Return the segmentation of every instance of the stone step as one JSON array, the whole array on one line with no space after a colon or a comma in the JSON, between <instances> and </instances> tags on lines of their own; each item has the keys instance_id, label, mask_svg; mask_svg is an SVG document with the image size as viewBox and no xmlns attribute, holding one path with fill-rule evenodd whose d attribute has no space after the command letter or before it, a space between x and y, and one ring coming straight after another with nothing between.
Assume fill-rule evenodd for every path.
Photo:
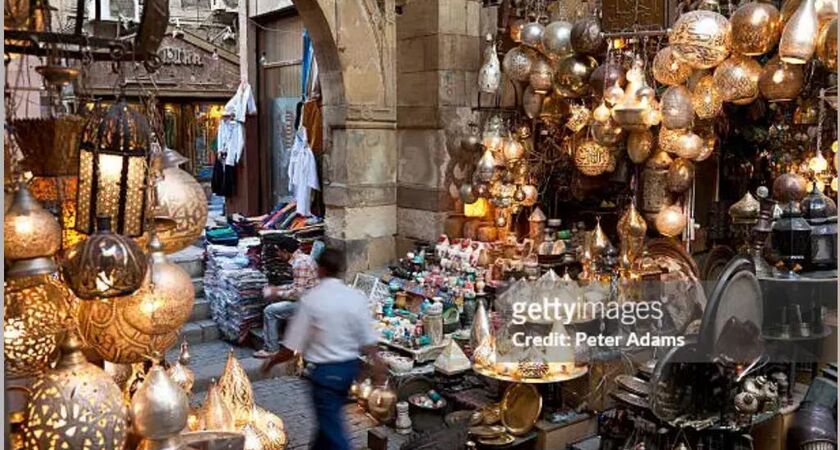
<instances>
[{"instance_id":1,"label":"stone step","mask_svg":"<svg viewBox=\"0 0 840 450\"><path fill-rule=\"evenodd\" d=\"M191 315L188 322L196 322L211 319L210 304L209 300L197 296L194 303Z\"/></svg>"},{"instance_id":2,"label":"stone step","mask_svg":"<svg viewBox=\"0 0 840 450\"><path fill-rule=\"evenodd\" d=\"M177 252L168 255L169 260L177 264L185 270L189 274L191 278L202 278L204 274L204 251L203 247L196 245L191 245L186 248Z\"/></svg>"},{"instance_id":3,"label":"stone step","mask_svg":"<svg viewBox=\"0 0 840 450\"><path fill-rule=\"evenodd\" d=\"M234 345L221 340L194 344L190 344L189 349L191 360L189 366L195 376L195 382L192 390L194 400L203 401L205 394L212 380L218 380L222 374L229 354L232 351L252 383L269 378L285 375L289 369L288 364L282 364L275 367L267 374L261 373L261 366L264 360L252 357L253 349ZM181 347L177 345L167 353L167 361L172 362L177 360Z\"/></svg>"},{"instance_id":4,"label":"stone step","mask_svg":"<svg viewBox=\"0 0 840 450\"><path fill-rule=\"evenodd\" d=\"M195 293L195 297L198 298L204 297L204 280L203 276L198 278L193 278L192 281Z\"/></svg>"},{"instance_id":5,"label":"stone step","mask_svg":"<svg viewBox=\"0 0 840 450\"><path fill-rule=\"evenodd\" d=\"M185 340L191 344L205 343L214 341L219 339L220 335L220 331L216 323L210 319L206 319L193 322L189 322L182 327L180 335L180 340Z\"/></svg>"}]
</instances>

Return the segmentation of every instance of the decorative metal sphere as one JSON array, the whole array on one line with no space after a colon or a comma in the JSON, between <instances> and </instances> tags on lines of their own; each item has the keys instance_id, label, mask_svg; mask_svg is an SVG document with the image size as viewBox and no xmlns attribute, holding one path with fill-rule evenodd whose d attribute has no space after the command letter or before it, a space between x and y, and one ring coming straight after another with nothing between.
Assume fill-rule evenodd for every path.
<instances>
[{"instance_id":1,"label":"decorative metal sphere","mask_svg":"<svg viewBox=\"0 0 840 450\"><path fill-rule=\"evenodd\" d=\"M170 378L163 367L158 364L151 368L146 376L145 380L132 397L129 410L131 422L135 433L146 440L153 441L160 441L177 435L186 427L189 410L189 404L187 396L183 389Z\"/></svg>"},{"instance_id":2,"label":"decorative metal sphere","mask_svg":"<svg viewBox=\"0 0 840 450\"><path fill-rule=\"evenodd\" d=\"M534 59L529 77L529 82L535 93L540 94L545 94L552 88L553 69L549 62L542 56L536 56Z\"/></svg>"},{"instance_id":3,"label":"decorative metal sphere","mask_svg":"<svg viewBox=\"0 0 840 450\"><path fill-rule=\"evenodd\" d=\"M653 136L650 130L641 130L639 131L633 131L629 133L627 141L627 150L631 161L636 164L642 164L651 154L655 144Z\"/></svg>"},{"instance_id":4,"label":"decorative metal sphere","mask_svg":"<svg viewBox=\"0 0 840 450\"><path fill-rule=\"evenodd\" d=\"M682 233L687 223L687 219L679 205L671 205L664 208L656 215L655 226L658 232L663 235L669 237L676 237Z\"/></svg>"},{"instance_id":5,"label":"decorative metal sphere","mask_svg":"<svg viewBox=\"0 0 840 450\"><path fill-rule=\"evenodd\" d=\"M223 372L218 384L219 393L222 397L232 409L236 426L240 427L249 422L251 417L251 413L254 407L254 396L251 384L247 374L241 366L231 350L228 355L228 358Z\"/></svg>"},{"instance_id":6,"label":"decorative metal sphere","mask_svg":"<svg viewBox=\"0 0 840 450\"><path fill-rule=\"evenodd\" d=\"M529 80L530 74L534 59L536 55L532 50L522 46L517 46L508 51L505 55L503 61L502 66L505 74L515 81L525 82Z\"/></svg>"},{"instance_id":7,"label":"decorative metal sphere","mask_svg":"<svg viewBox=\"0 0 840 450\"><path fill-rule=\"evenodd\" d=\"M61 244L61 228L56 218L39 204L25 184L21 183L15 193L11 207L6 212L4 218L4 258L11 261L16 260L51 256L57 252Z\"/></svg>"},{"instance_id":8,"label":"decorative metal sphere","mask_svg":"<svg viewBox=\"0 0 840 450\"><path fill-rule=\"evenodd\" d=\"M127 320L126 309L138 308L138 303L130 298L110 298L98 301L82 302L80 307L78 316L79 330L85 342L105 360L115 363L122 364L145 362L151 354L163 354L177 342L178 336L178 330L161 334L151 334L142 332Z\"/></svg>"},{"instance_id":9,"label":"decorative metal sphere","mask_svg":"<svg viewBox=\"0 0 840 450\"><path fill-rule=\"evenodd\" d=\"M576 21L572 28L570 37L572 48L578 53L590 55L598 55L604 52L606 48L606 41L603 36L600 21L596 18L591 16Z\"/></svg>"},{"instance_id":10,"label":"decorative metal sphere","mask_svg":"<svg viewBox=\"0 0 840 450\"><path fill-rule=\"evenodd\" d=\"M159 205L154 212L155 217L163 217L175 222L175 227L170 229L162 229L158 231L158 235L163 245L163 252L172 253L188 247L200 237L205 225L208 213L207 198L204 190L193 176L178 167L186 159L182 157L173 150L167 149L164 153L164 158L172 162L164 164L163 177L157 182L156 191Z\"/></svg>"},{"instance_id":11,"label":"decorative metal sphere","mask_svg":"<svg viewBox=\"0 0 840 450\"><path fill-rule=\"evenodd\" d=\"M613 120L609 120L605 122L595 121L591 126L593 136L596 142L604 146L611 147L616 145L624 139L626 132Z\"/></svg>"},{"instance_id":12,"label":"decorative metal sphere","mask_svg":"<svg viewBox=\"0 0 840 450\"><path fill-rule=\"evenodd\" d=\"M762 70L760 64L751 58L735 54L731 57L722 63L715 69L714 76L715 85L723 101L742 105L751 103L759 94L758 81Z\"/></svg>"},{"instance_id":13,"label":"decorative metal sphere","mask_svg":"<svg viewBox=\"0 0 840 450\"><path fill-rule=\"evenodd\" d=\"M577 98L589 93L589 80L591 75L597 66L597 61L591 57L584 55L574 54L566 57L559 62L554 75L554 92L558 95L569 98Z\"/></svg>"},{"instance_id":14,"label":"decorative metal sphere","mask_svg":"<svg viewBox=\"0 0 840 450\"><path fill-rule=\"evenodd\" d=\"M652 71L655 79L662 84L675 86L683 84L689 77L693 71L692 67L675 56L672 47L664 47L656 54L654 58Z\"/></svg>"},{"instance_id":15,"label":"decorative metal sphere","mask_svg":"<svg viewBox=\"0 0 840 450\"><path fill-rule=\"evenodd\" d=\"M681 137L685 135L689 131L684 129L668 129L664 127L659 128L658 141L659 149L669 153L676 154L679 143Z\"/></svg>"},{"instance_id":16,"label":"decorative metal sphere","mask_svg":"<svg viewBox=\"0 0 840 450\"><path fill-rule=\"evenodd\" d=\"M674 153L678 156L685 159L692 160L698 157L702 153L704 146L704 142L702 138L693 132L689 131L678 138L676 145L674 148Z\"/></svg>"},{"instance_id":17,"label":"decorative metal sphere","mask_svg":"<svg viewBox=\"0 0 840 450\"><path fill-rule=\"evenodd\" d=\"M56 368L41 376L33 383L27 409L27 419L24 425L24 448L39 449L111 450L122 450L127 436L127 412L120 389L103 370L87 361L81 351L81 342L72 331L62 345L62 356Z\"/></svg>"},{"instance_id":18,"label":"decorative metal sphere","mask_svg":"<svg viewBox=\"0 0 840 450\"><path fill-rule=\"evenodd\" d=\"M674 129L686 128L690 126L694 118L694 114L691 94L685 86L671 86L662 94L661 105L662 123L665 128Z\"/></svg>"},{"instance_id":19,"label":"decorative metal sphere","mask_svg":"<svg viewBox=\"0 0 840 450\"><path fill-rule=\"evenodd\" d=\"M583 174L589 176L597 176L603 174L609 166L610 160L610 152L608 148L592 140L588 140L578 145L575 150L574 157L575 166Z\"/></svg>"},{"instance_id":20,"label":"decorative metal sphere","mask_svg":"<svg viewBox=\"0 0 840 450\"><path fill-rule=\"evenodd\" d=\"M541 44L545 29L543 25L538 22L534 21L525 24L520 31L520 38L522 44L535 49L539 48Z\"/></svg>"},{"instance_id":21,"label":"decorative metal sphere","mask_svg":"<svg viewBox=\"0 0 840 450\"><path fill-rule=\"evenodd\" d=\"M618 85L620 91L619 98L616 99L612 98L608 99L614 104L620 100L620 96L623 95L623 87L626 83L625 72L621 65L614 63L606 63L598 66L592 73L590 77L590 84L593 94L597 97L606 96L606 90L611 87Z\"/></svg>"},{"instance_id":22,"label":"decorative metal sphere","mask_svg":"<svg viewBox=\"0 0 840 450\"><path fill-rule=\"evenodd\" d=\"M818 38L816 51L817 57L830 71L837 71L838 39L838 19L835 17L822 26Z\"/></svg>"},{"instance_id":23,"label":"decorative metal sphere","mask_svg":"<svg viewBox=\"0 0 840 450\"><path fill-rule=\"evenodd\" d=\"M570 38L572 27L571 23L564 21L552 22L546 26L542 36L542 48L544 53L551 59L557 61L572 53L573 51Z\"/></svg>"},{"instance_id":24,"label":"decorative metal sphere","mask_svg":"<svg viewBox=\"0 0 840 450\"><path fill-rule=\"evenodd\" d=\"M748 56L755 56L764 54L773 49L780 37L782 29L781 15L778 9L771 4L754 1L745 4L737 9L730 19L732 30L732 40L733 52Z\"/></svg>"},{"instance_id":25,"label":"decorative metal sphere","mask_svg":"<svg viewBox=\"0 0 840 450\"><path fill-rule=\"evenodd\" d=\"M775 57L767 63L763 69L758 82L760 92L767 100L773 102L790 101L796 98L801 91L804 85L804 72L801 65L788 64L781 61L778 57Z\"/></svg>"},{"instance_id":26,"label":"decorative metal sphere","mask_svg":"<svg viewBox=\"0 0 840 450\"><path fill-rule=\"evenodd\" d=\"M805 178L797 173L788 172L781 175L774 180L773 187L773 197L778 201L782 203L788 203L793 201L797 202L804 198L807 193L807 182Z\"/></svg>"},{"instance_id":27,"label":"decorative metal sphere","mask_svg":"<svg viewBox=\"0 0 840 450\"><path fill-rule=\"evenodd\" d=\"M146 258L139 246L131 239L111 232L109 217L100 217L97 232L70 250L62 270L70 287L79 298L87 300L123 296L135 292L142 284L146 273L147 265Z\"/></svg>"},{"instance_id":28,"label":"decorative metal sphere","mask_svg":"<svg viewBox=\"0 0 840 450\"><path fill-rule=\"evenodd\" d=\"M670 44L677 57L696 69L706 69L716 66L725 60L729 54L732 44L731 25L725 17L718 13L706 10L698 10L682 14L675 23L669 37Z\"/></svg>"},{"instance_id":29,"label":"decorative metal sphere","mask_svg":"<svg viewBox=\"0 0 840 450\"><path fill-rule=\"evenodd\" d=\"M712 75L704 75L697 83L692 94L692 106L694 111L698 118L703 119L710 119L717 116L722 111L723 101L719 92L716 86Z\"/></svg>"},{"instance_id":30,"label":"decorative metal sphere","mask_svg":"<svg viewBox=\"0 0 840 450\"><path fill-rule=\"evenodd\" d=\"M681 193L687 190L691 185L694 178L695 170L694 163L684 158L677 158L671 165L666 180L666 186L669 191L675 193Z\"/></svg>"},{"instance_id":31,"label":"decorative metal sphere","mask_svg":"<svg viewBox=\"0 0 840 450\"><path fill-rule=\"evenodd\" d=\"M779 42L778 53L782 61L792 64L805 64L814 54L820 29L815 0L802 0L798 7L785 25Z\"/></svg>"}]
</instances>

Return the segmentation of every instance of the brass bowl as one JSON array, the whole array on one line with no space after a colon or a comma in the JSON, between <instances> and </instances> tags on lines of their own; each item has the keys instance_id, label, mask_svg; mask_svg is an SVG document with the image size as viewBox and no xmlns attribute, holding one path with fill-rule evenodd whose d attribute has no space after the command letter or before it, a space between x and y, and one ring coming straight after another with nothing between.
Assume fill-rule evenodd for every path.
<instances>
[{"instance_id":1,"label":"brass bowl","mask_svg":"<svg viewBox=\"0 0 840 450\"><path fill-rule=\"evenodd\" d=\"M44 77L48 84L59 87L67 85L74 81L80 75L80 70L75 68L53 65L37 66L34 70Z\"/></svg>"},{"instance_id":2,"label":"brass bowl","mask_svg":"<svg viewBox=\"0 0 840 450\"><path fill-rule=\"evenodd\" d=\"M648 127L644 119L645 115L644 116L645 108L614 108L613 113L613 117L622 129L630 131L640 131L648 128Z\"/></svg>"}]
</instances>

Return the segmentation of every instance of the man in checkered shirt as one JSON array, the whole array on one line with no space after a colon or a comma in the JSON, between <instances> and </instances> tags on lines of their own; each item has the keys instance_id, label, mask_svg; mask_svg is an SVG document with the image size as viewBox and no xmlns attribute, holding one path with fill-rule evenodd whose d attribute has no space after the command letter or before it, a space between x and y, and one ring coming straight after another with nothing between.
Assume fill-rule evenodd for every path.
<instances>
[{"instance_id":1,"label":"man in checkered shirt","mask_svg":"<svg viewBox=\"0 0 840 450\"><path fill-rule=\"evenodd\" d=\"M264 334L265 348L254 353L256 358L268 358L274 355L280 348L279 338L281 325L285 325L297 309L298 305L297 301L310 289L318 283L318 268L311 256L300 250L297 240L289 237L283 237L277 244L279 248L279 256L290 263L293 273L293 281L290 285L278 286L266 286L263 290L264 297L275 301L264 309L263 313L264 319L263 330Z\"/></svg>"}]
</instances>

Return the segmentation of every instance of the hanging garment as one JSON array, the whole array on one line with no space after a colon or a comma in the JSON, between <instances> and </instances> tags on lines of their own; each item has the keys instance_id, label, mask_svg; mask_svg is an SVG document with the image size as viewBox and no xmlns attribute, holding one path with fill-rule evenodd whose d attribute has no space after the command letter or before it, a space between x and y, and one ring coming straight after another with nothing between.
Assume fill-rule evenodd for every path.
<instances>
[{"instance_id":1,"label":"hanging garment","mask_svg":"<svg viewBox=\"0 0 840 450\"><path fill-rule=\"evenodd\" d=\"M226 153L225 165L235 166L239 161L244 149L244 125L247 115L255 113L256 109L255 101L253 97L250 84L242 82L235 94L228 102L225 106L222 120L219 125L218 138L218 154Z\"/></svg>"},{"instance_id":2,"label":"hanging garment","mask_svg":"<svg viewBox=\"0 0 840 450\"><path fill-rule=\"evenodd\" d=\"M295 142L292 148L288 172L289 178L289 188L293 193L297 206L296 212L303 216L309 216L311 212L311 189L320 190L317 172L317 167L314 155L308 145L306 128L302 126L298 130L295 136Z\"/></svg>"},{"instance_id":3,"label":"hanging garment","mask_svg":"<svg viewBox=\"0 0 840 450\"><path fill-rule=\"evenodd\" d=\"M323 119L320 99L310 99L304 103L302 115L302 124L308 131L308 143L313 153L317 155L321 153L323 148Z\"/></svg>"},{"instance_id":4,"label":"hanging garment","mask_svg":"<svg viewBox=\"0 0 840 450\"><path fill-rule=\"evenodd\" d=\"M221 157L217 157L214 166L211 181L211 189L214 195L215 194L223 197L224 187L224 164Z\"/></svg>"}]
</instances>

